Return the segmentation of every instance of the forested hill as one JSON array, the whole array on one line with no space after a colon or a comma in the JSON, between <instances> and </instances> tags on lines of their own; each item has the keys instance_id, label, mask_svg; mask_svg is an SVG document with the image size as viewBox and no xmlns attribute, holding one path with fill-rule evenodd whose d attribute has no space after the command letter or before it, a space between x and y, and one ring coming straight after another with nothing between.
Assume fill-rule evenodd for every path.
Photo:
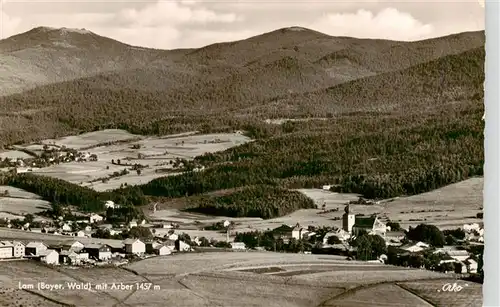
<instances>
[{"instance_id":1,"label":"forested hill","mask_svg":"<svg viewBox=\"0 0 500 307\"><path fill-rule=\"evenodd\" d=\"M143 134L161 134L197 130L208 132L242 129L258 140L223 152L197 157L195 162L208 166L206 171L156 179L144 186L127 188L107 197L127 195L138 205L144 204L144 194L172 198L194 195L193 204L198 195L223 189L243 188L245 192L222 198L208 198L207 210L240 213L246 210L221 205L235 199L254 199L264 215L270 214L279 203L274 195L282 195L284 188L318 187L327 184L336 184L339 191L356 192L371 198L382 198L420 193L475 176L483 175L483 132L484 32L471 32L417 42L401 42L331 37L314 31L282 29L246 40L179 52L167 64L106 73L80 79L46 85L21 93L0 98L3 110L0 126L0 145L97 129L116 127ZM302 118L308 121L288 122L281 125L264 122L272 118ZM291 194L288 199L296 203L288 208L310 207L310 203ZM65 193L77 188L57 181L53 189ZM77 195L89 195L94 201L104 196L81 190ZM274 202L269 206L259 205L266 196ZM29 188L31 177L23 177L24 187ZM256 185L264 190L265 194L254 193Z\"/></svg>"},{"instance_id":2,"label":"forested hill","mask_svg":"<svg viewBox=\"0 0 500 307\"><path fill-rule=\"evenodd\" d=\"M404 70L354 81L322 91L304 95L317 97L308 101L310 108L338 109L335 117L325 121L289 122L281 126L279 132L272 130L273 137L265 138L220 153L203 155L195 160L212 168L204 172L157 179L142 187L146 194L174 197L242 186L259 183L277 184L288 187L316 187L326 183L340 184L340 191L361 193L368 197L390 197L420 193L474 176L482 175L484 158L483 141L484 123L481 119L483 112L484 48L449 56ZM300 95L289 100L306 105ZM343 106L344 112L339 111L339 104ZM353 114L349 110L360 111Z\"/></svg>"},{"instance_id":3,"label":"forested hill","mask_svg":"<svg viewBox=\"0 0 500 307\"><path fill-rule=\"evenodd\" d=\"M397 87L426 75L419 74L415 79L391 73L421 64L481 47L484 43L484 31L463 33L415 42L403 42L330 36L307 29L285 28L236 42L217 44L194 50L163 51L132 47L84 30L37 28L31 31L0 41L0 58L13 65L9 73L2 74L0 87L7 87L21 76L37 74L16 71L20 68L36 70L43 68L42 74L53 77L40 83L32 80L39 87L17 94L1 97L0 145L50 138L108 127L126 128L138 133L172 133L196 129L210 130L250 128L267 118L317 116L335 116L339 110L343 112L365 110L384 111L391 108L383 101L372 101L367 95L372 89L368 86L382 86L378 84L351 83L346 87L335 87L343 83L372 76L385 75L381 80L385 87L378 89L397 104L400 99L392 94L420 95L422 91L412 83L406 84L406 91L398 91ZM436 86L437 75L432 73L434 79L424 79L417 83ZM395 80L402 80L394 86L386 86ZM325 95L329 88L337 92ZM74 59L81 59L82 68Z\"/></svg>"}]
</instances>

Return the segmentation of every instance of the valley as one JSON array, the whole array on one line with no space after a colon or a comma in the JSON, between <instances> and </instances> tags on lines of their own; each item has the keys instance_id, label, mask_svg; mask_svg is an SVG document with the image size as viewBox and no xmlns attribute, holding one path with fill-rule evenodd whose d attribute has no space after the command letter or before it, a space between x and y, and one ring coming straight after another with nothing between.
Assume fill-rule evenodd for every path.
<instances>
[{"instance_id":1,"label":"valley","mask_svg":"<svg viewBox=\"0 0 500 307\"><path fill-rule=\"evenodd\" d=\"M485 31L467 32L418 41L397 41L332 36L301 27L283 28L238 41L215 44L196 49L160 50L136 47L81 29L40 27L0 40L0 239L0 282L0 304L51 306L162 306L387 306L395 300L406 306L470 306L480 304L481 285L472 281L463 292L435 294L446 283L465 283L464 276L482 276L483 237L484 93ZM42 281L60 285L68 282L153 283L162 291L135 289L128 291L32 291L15 285ZM31 246L15 257L15 246Z\"/></svg>"}]
</instances>

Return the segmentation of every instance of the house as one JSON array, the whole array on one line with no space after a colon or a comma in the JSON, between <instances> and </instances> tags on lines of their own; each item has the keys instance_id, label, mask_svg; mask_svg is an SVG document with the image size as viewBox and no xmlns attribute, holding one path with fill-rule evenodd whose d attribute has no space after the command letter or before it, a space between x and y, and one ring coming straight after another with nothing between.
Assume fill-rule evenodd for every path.
<instances>
[{"instance_id":1,"label":"house","mask_svg":"<svg viewBox=\"0 0 500 307\"><path fill-rule=\"evenodd\" d=\"M110 259L112 255L111 248L110 246L103 244L86 244L84 248L84 252L88 253L90 258L91 257L97 260L105 261Z\"/></svg>"},{"instance_id":2,"label":"house","mask_svg":"<svg viewBox=\"0 0 500 307\"><path fill-rule=\"evenodd\" d=\"M61 228L63 230L61 231L70 232L72 231L72 227L69 224L65 223L64 223Z\"/></svg>"},{"instance_id":3,"label":"house","mask_svg":"<svg viewBox=\"0 0 500 307\"><path fill-rule=\"evenodd\" d=\"M79 237L86 237L86 233L82 230L80 230L76 232L75 231L74 236Z\"/></svg>"},{"instance_id":4,"label":"house","mask_svg":"<svg viewBox=\"0 0 500 307\"><path fill-rule=\"evenodd\" d=\"M173 227L173 225L171 224L159 224L157 228L172 229Z\"/></svg>"},{"instance_id":5,"label":"house","mask_svg":"<svg viewBox=\"0 0 500 307\"><path fill-rule=\"evenodd\" d=\"M124 253L125 250L124 245L123 243L119 242L117 243L106 243L110 248L112 253Z\"/></svg>"},{"instance_id":6,"label":"house","mask_svg":"<svg viewBox=\"0 0 500 307\"><path fill-rule=\"evenodd\" d=\"M297 223L295 227L292 228L291 237L296 239L299 240L303 238L304 238L305 234L309 233L307 232L309 231L305 228L301 227L299 223Z\"/></svg>"},{"instance_id":7,"label":"house","mask_svg":"<svg viewBox=\"0 0 500 307\"><path fill-rule=\"evenodd\" d=\"M405 232L403 231L387 231L385 234L384 238L388 246L389 245L397 245L401 244L401 242L405 237Z\"/></svg>"},{"instance_id":8,"label":"house","mask_svg":"<svg viewBox=\"0 0 500 307\"><path fill-rule=\"evenodd\" d=\"M78 241L70 241L64 244L63 244L62 248L65 250L74 251L78 251L82 250L85 246L84 244Z\"/></svg>"},{"instance_id":9,"label":"house","mask_svg":"<svg viewBox=\"0 0 500 307\"><path fill-rule=\"evenodd\" d=\"M292 232L293 228L285 224L282 225L272 230L273 235L275 239L288 239L292 238Z\"/></svg>"},{"instance_id":10,"label":"house","mask_svg":"<svg viewBox=\"0 0 500 307\"><path fill-rule=\"evenodd\" d=\"M0 244L0 259L11 258L13 257L13 253L14 247L12 243L7 241L1 241Z\"/></svg>"},{"instance_id":11,"label":"house","mask_svg":"<svg viewBox=\"0 0 500 307\"><path fill-rule=\"evenodd\" d=\"M239 250L246 250L246 246L245 243L241 242L231 242L230 244L232 249Z\"/></svg>"},{"instance_id":12,"label":"house","mask_svg":"<svg viewBox=\"0 0 500 307\"><path fill-rule=\"evenodd\" d=\"M110 235L112 236L116 235L121 234L123 230L119 229L115 230L116 229L113 229L109 230Z\"/></svg>"},{"instance_id":13,"label":"house","mask_svg":"<svg viewBox=\"0 0 500 307\"><path fill-rule=\"evenodd\" d=\"M143 254L146 252L146 248L144 243L141 240L137 239L128 239L123 242L125 246L125 252L129 254Z\"/></svg>"},{"instance_id":14,"label":"house","mask_svg":"<svg viewBox=\"0 0 500 307\"><path fill-rule=\"evenodd\" d=\"M75 251L64 250L59 253L59 263L69 264L78 265L82 262Z\"/></svg>"},{"instance_id":15,"label":"house","mask_svg":"<svg viewBox=\"0 0 500 307\"><path fill-rule=\"evenodd\" d=\"M133 220L129 222L128 227L130 228L137 227L138 225L136 220Z\"/></svg>"},{"instance_id":16,"label":"house","mask_svg":"<svg viewBox=\"0 0 500 307\"><path fill-rule=\"evenodd\" d=\"M469 258L463 262L467 270L467 273L477 273L478 268L478 264L474 259L470 258Z\"/></svg>"},{"instance_id":17,"label":"house","mask_svg":"<svg viewBox=\"0 0 500 307\"><path fill-rule=\"evenodd\" d=\"M91 223L95 223L103 221L104 218L101 216L97 214L92 213L89 218L89 222Z\"/></svg>"},{"instance_id":18,"label":"house","mask_svg":"<svg viewBox=\"0 0 500 307\"><path fill-rule=\"evenodd\" d=\"M457 261L462 262L468 259L469 259L470 255L466 250L454 250L446 252L449 256Z\"/></svg>"},{"instance_id":19,"label":"house","mask_svg":"<svg viewBox=\"0 0 500 307\"><path fill-rule=\"evenodd\" d=\"M146 250L147 253L152 254L154 253L154 248L156 248L156 247L161 245L160 243L156 242L145 242Z\"/></svg>"},{"instance_id":20,"label":"house","mask_svg":"<svg viewBox=\"0 0 500 307\"><path fill-rule=\"evenodd\" d=\"M178 234L174 233L171 234L166 237L170 240L171 240L175 241L178 240L179 237Z\"/></svg>"},{"instance_id":21,"label":"house","mask_svg":"<svg viewBox=\"0 0 500 307\"><path fill-rule=\"evenodd\" d=\"M175 240L172 240L168 239L163 242L163 245L167 247L172 251L174 251L176 249Z\"/></svg>"},{"instance_id":22,"label":"house","mask_svg":"<svg viewBox=\"0 0 500 307\"><path fill-rule=\"evenodd\" d=\"M41 262L48 264L54 265L58 265L59 263L59 254L57 251L49 249L45 249L47 250L42 250L39 255L37 255L40 259Z\"/></svg>"},{"instance_id":23,"label":"house","mask_svg":"<svg viewBox=\"0 0 500 307\"><path fill-rule=\"evenodd\" d=\"M409 252L413 253L417 253L429 248L430 247L429 244L427 244L423 242L418 242L414 244L409 244L399 247L402 249Z\"/></svg>"},{"instance_id":24,"label":"house","mask_svg":"<svg viewBox=\"0 0 500 307\"><path fill-rule=\"evenodd\" d=\"M346 242L350 237L350 234L344 230L342 229L335 229L325 234L325 235L323 238L323 245L327 245L328 243L328 238L334 236L338 237L340 241Z\"/></svg>"},{"instance_id":25,"label":"house","mask_svg":"<svg viewBox=\"0 0 500 307\"><path fill-rule=\"evenodd\" d=\"M198 237L196 237L190 241L192 241L192 243L194 243L199 246L201 243L200 238Z\"/></svg>"},{"instance_id":26,"label":"house","mask_svg":"<svg viewBox=\"0 0 500 307\"><path fill-rule=\"evenodd\" d=\"M20 258L24 256L25 254L25 244L19 241L14 241L12 242L13 246L13 257Z\"/></svg>"},{"instance_id":27,"label":"house","mask_svg":"<svg viewBox=\"0 0 500 307\"><path fill-rule=\"evenodd\" d=\"M163 255L170 255L172 252L172 250L166 246L164 245L159 245L153 248L153 253L160 256Z\"/></svg>"},{"instance_id":28,"label":"house","mask_svg":"<svg viewBox=\"0 0 500 307\"><path fill-rule=\"evenodd\" d=\"M48 248L48 246L42 242L34 241L36 242L29 242L25 247L25 255L30 256L36 256L40 255L41 252L47 250Z\"/></svg>"},{"instance_id":29,"label":"house","mask_svg":"<svg viewBox=\"0 0 500 307\"><path fill-rule=\"evenodd\" d=\"M115 203L113 201L109 200L107 201L106 201L104 205L106 209L109 208L113 208L114 210L115 206Z\"/></svg>"},{"instance_id":30,"label":"house","mask_svg":"<svg viewBox=\"0 0 500 307\"><path fill-rule=\"evenodd\" d=\"M182 252L191 251L191 246L180 240L176 240L175 243L175 247L177 251Z\"/></svg>"},{"instance_id":31,"label":"house","mask_svg":"<svg viewBox=\"0 0 500 307\"><path fill-rule=\"evenodd\" d=\"M480 227L481 226L477 223L474 223L470 224L464 224L462 228L466 233L476 231L476 232L479 231Z\"/></svg>"}]
</instances>

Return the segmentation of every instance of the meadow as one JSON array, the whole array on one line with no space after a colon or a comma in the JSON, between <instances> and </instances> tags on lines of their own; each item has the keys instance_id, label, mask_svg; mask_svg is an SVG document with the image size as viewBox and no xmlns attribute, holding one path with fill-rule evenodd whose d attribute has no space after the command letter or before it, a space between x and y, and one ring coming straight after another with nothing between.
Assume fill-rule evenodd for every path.
<instances>
[{"instance_id":1,"label":"meadow","mask_svg":"<svg viewBox=\"0 0 500 307\"><path fill-rule=\"evenodd\" d=\"M229 307L266 306L355 306L361 302L370 302L370 306L392 306L387 297L398 298L399 306L433 306L424 304L420 294L433 304L439 304L443 302L437 295L430 295L430 290L436 292L444 283L456 281L453 275L413 269L404 269L387 266L354 261L347 261L337 256L268 253L262 252L242 253L202 253L155 257L132 263L121 268L101 268L87 269L51 268L28 261L21 261L9 263L0 262L0 278L3 282L3 292L15 293L16 301L7 302L6 307L20 306L19 302L25 301L33 296L30 292L14 290L19 281L32 282L39 280L43 277L46 283L64 283L68 281L90 282L94 285L102 283L122 282L129 285L138 282L148 282L157 287L147 290L114 291L110 290L82 291L77 292L66 289L59 291L33 291L62 304L78 306L113 306L117 305L138 306L225 306ZM481 286L468 282L467 296L463 295L460 299L454 299L458 306L467 306L481 299ZM297 275L281 276L263 271L252 273L247 270L267 267L280 267L282 272L293 272L300 268L303 274ZM405 290L410 287L416 291ZM41 301L41 305L50 306Z\"/></svg>"},{"instance_id":2,"label":"meadow","mask_svg":"<svg viewBox=\"0 0 500 307\"><path fill-rule=\"evenodd\" d=\"M37 144L18 146L36 153L41 151L44 144L53 146L70 148L97 155L98 161L73 162L57 164L42 168L33 169L32 173L59 179L90 188L100 192L117 189L123 185L134 185L145 184L156 178L182 173L173 169L172 162L176 159L185 159L189 160L206 153L221 151L249 142L249 138L239 133L225 133L200 135L195 132L173 135L150 137L135 135L121 129L108 129L92 132L55 139L44 140ZM109 178L113 173L128 170L134 164L140 164L146 166L139 173L132 171L125 175ZM122 165L118 165L111 161L120 161Z\"/></svg>"}]
</instances>

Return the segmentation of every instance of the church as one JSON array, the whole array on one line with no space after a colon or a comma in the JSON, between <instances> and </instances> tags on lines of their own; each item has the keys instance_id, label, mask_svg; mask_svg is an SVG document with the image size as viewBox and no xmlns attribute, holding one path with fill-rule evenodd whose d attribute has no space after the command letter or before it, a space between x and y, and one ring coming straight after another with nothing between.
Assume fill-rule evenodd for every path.
<instances>
[{"instance_id":1,"label":"church","mask_svg":"<svg viewBox=\"0 0 500 307\"><path fill-rule=\"evenodd\" d=\"M342 225L342 229L352 235L356 235L363 230L370 234L377 234L383 236L385 236L387 229L386 224L380 220L377 216L356 216L350 209L349 205L347 205L344 210L346 212L343 214Z\"/></svg>"}]
</instances>

